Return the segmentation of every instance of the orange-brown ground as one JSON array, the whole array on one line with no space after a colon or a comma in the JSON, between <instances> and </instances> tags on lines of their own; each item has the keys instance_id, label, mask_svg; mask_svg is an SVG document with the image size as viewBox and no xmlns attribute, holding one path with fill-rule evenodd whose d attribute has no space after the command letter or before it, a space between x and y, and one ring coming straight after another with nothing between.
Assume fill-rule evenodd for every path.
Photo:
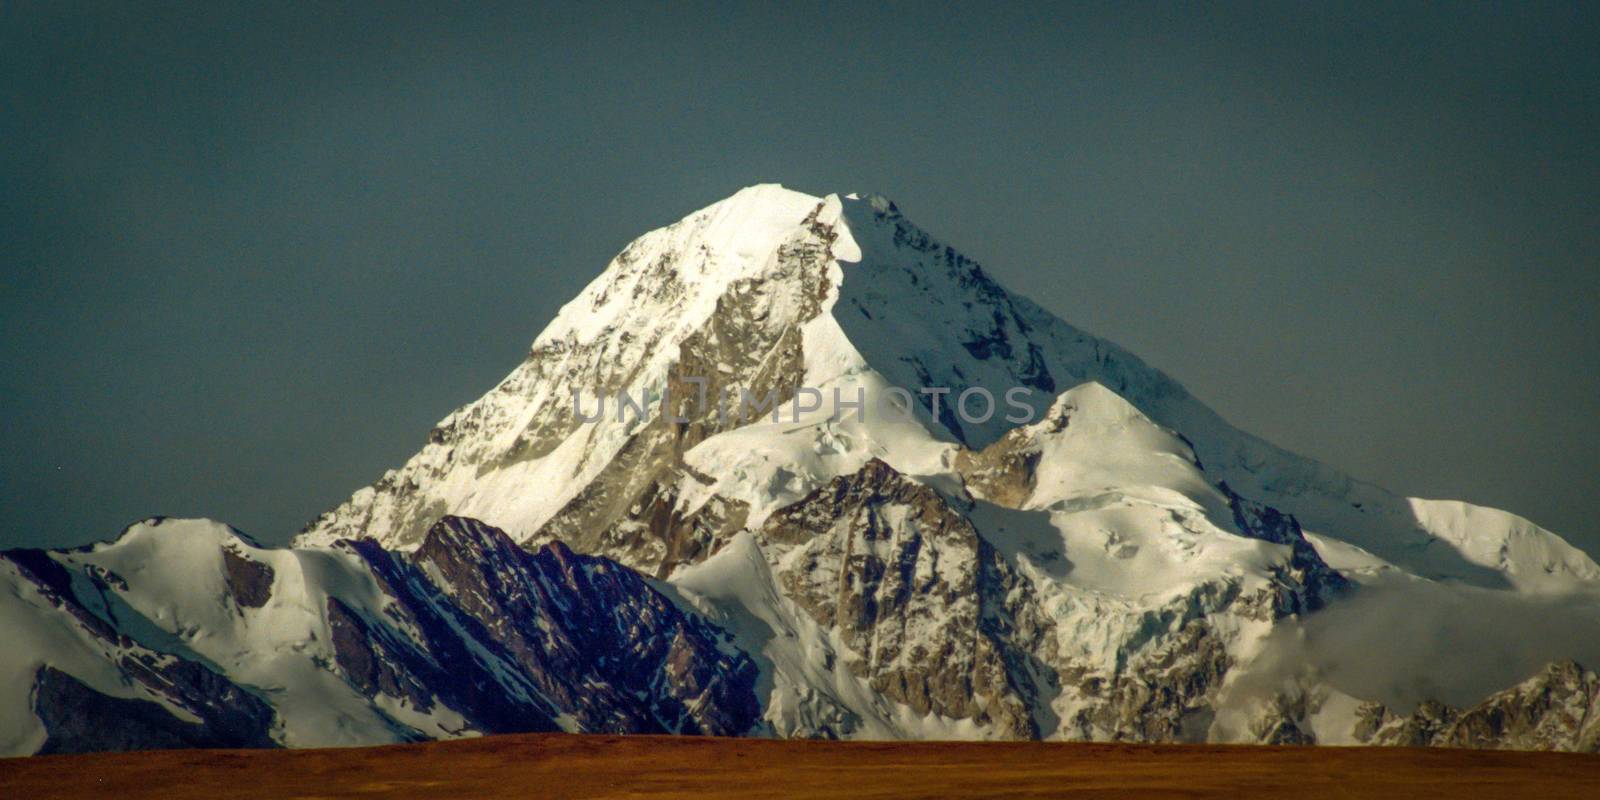
<instances>
[{"instance_id":1,"label":"orange-brown ground","mask_svg":"<svg viewBox=\"0 0 1600 800\"><path fill-rule=\"evenodd\" d=\"M694 797L698 798L1135 797L1292 796L1302 798L1407 797L1600 798L1600 756L1410 749L1104 745L1098 744L833 743L658 737L528 735L362 749L279 751L172 751L0 760L0 798L108 797L116 800L262 797L283 798L382 797L435 798Z\"/></svg>"}]
</instances>

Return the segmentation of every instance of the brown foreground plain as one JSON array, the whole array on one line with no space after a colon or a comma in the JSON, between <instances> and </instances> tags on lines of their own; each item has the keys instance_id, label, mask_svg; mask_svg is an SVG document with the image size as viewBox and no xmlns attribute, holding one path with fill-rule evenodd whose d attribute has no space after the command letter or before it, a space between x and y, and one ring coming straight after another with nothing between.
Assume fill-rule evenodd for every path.
<instances>
[{"instance_id":1,"label":"brown foreground plain","mask_svg":"<svg viewBox=\"0 0 1600 800\"><path fill-rule=\"evenodd\" d=\"M1433 749L1040 743L905 743L785 741L683 737L555 735L500 735L479 739L355 749L223 751L190 750L0 759L0 798L38 800L49 798L362 798L804 798L1123 797L1146 798L1253 797L1340 798L1600 798L1600 756Z\"/></svg>"}]
</instances>

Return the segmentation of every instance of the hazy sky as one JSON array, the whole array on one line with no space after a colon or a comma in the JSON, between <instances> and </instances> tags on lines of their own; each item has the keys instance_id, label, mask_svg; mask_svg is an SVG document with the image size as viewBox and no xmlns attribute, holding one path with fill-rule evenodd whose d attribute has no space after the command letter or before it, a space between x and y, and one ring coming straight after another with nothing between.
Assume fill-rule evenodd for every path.
<instances>
[{"instance_id":1,"label":"hazy sky","mask_svg":"<svg viewBox=\"0 0 1600 800\"><path fill-rule=\"evenodd\" d=\"M1508 507L1600 554L1600 80L1600 9L1517 4L1355 9L1232 5L1228 12L1123 3L1071 13L871 5L799 7L758 15L726 8L627 6L603 14L562 7L452 13L388 4L385 14L327 4L223 10L220 5L8 3L0 10L0 497L9 515L0 544L69 544L107 537L147 514L214 516L275 542L419 449L432 423L488 389L520 360L537 331L632 238L757 181L778 181L810 193L876 191L894 197L911 218L1070 322L1117 341L1170 373L1242 428L1402 492Z\"/></svg>"}]
</instances>

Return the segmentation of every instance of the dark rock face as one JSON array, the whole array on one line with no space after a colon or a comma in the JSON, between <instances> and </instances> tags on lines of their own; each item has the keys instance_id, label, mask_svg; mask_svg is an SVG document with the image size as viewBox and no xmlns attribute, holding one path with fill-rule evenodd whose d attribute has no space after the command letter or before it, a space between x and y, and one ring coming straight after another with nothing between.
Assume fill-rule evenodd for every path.
<instances>
[{"instance_id":1,"label":"dark rock face","mask_svg":"<svg viewBox=\"0 0 1600 800\"><path fill-rule=\"evenodd\" d=\"M1012 508L1021 507L1036 489L1036 472L1041 456L1039 449L1032 447L1026 432L1016 428L1000 440L981 451L962 449L955 454L955 465L971 491L995 503ZM1068 419L1064 416L1056 422L1064 427Z\"/></svg>"},{"instance_id":2,"label":"dark rock face","mask_svg":"<svg viewBox=\"0 0 1600 800\"><path fill-rule=\"evenodd\" d=\"M274 572L270 566L256 562L236 553L231 549L223 548L222 553L225 578L231 594L241 608L259 608L264 606L270 598L274 579Z\"/></svg>"},{"instance_id":3,"label":"dark rock face","mask_svg":"<svg viewBox=\"0 0 1600 800\"><path fill-rule=\"evenodd\" d=\"M685 446L670 426L657 421L629 440L606 471L582 491L541 532L541 537L568 542L586 552L603 555L659 578L665 578L676 566L701 562L743 526L749 508L743 503L716 496L694 511L685 510L676 489L686 477L708 484L713 480L697 474L680 459Z\"/></svg>"},{"instance_id":4,"label":"dark rock face","mask_svg":"<svg viewBox=\"0 0 1600 800\"><path fill-rule=\"evenodd\" d=\"M433 693L443 691L452 682L450 674L417 651L414 643L403 643L389 628L368 623L355 611L336 598L329 598L327 613L336 663L347 680L369 697L381 694L408 701L411 706L422 712L429 712L434 706Z\"/></svg>"},{"instance_id":5,"label":"dark rock face","mask_svg":"<svg viewBox=\"0 0 1600 800\"><path fill-rule=\"evenodd\" d=\"M202 719L199 723L182 720L157 703L148 700L117 698L100 693L66 673L47 666L37 672L34 690L34 709L49 734L39 754L92 752L96 751L212 747L242 748L275 746L269 734L274 714L267 704L192 662L179 662L172 668L159 669L159 674L169 678L193 705L183 704Z\"/></svg>"},{"instance_id":6,"label":"dark rock face","mask_svg":"<svg viewBox=\"0 0 1600 800\"><path fill-rule=\"evenodd\" d=\"M680 610L637 573L608 559L578 555L557 541L530 553L519 548L503 531L470 519L448 516L435 525L414 557L417 565L440 577L455 604L558 710L574 717L585 731L738 735L748 732L759 720L760 708L753 689L758 668L749 657L725 645L726 633Z\"/></svg>"},{"instance_id":7,"label":"dark rock face","mask_svg":"<svg viewBox=\"0 0 1600 800\"><path fill-rule=\"evenodd\" d=\"M439 702L462 714L470 728L489 733L538 732L559 730L553 716L560 712L536 692L533 683L498 649L479 621L460 610L429 577L403 556L386 550L370 539L339 544L360 556L387 596L395 599L381 618L369 618L332 597L327 612L338 667L347 680L369 698L384 694L427 713Z\"/></svg>"},{"instance_id":8,"label":"dark rock face","mask_svg":"<svg viewBox=\"0 0 1600 800\"><path fill-rule=\"evenodd\" d=\"M723 645L725 633L682 611L635 572L605 558L578 555L556 542L530 554L502 531L472 519L445 516L429 530L420 549L412 554L391 553L370 540L341 544L361 557L394 602L386 619L371 619L333 598L327 611L339 670L353 686L369 697L387 695L425 712L440 702L463 715L474 729L491 733L557 730L556 716L568 716L585 732L743 735L759 722L760 710L753 688L758 668L747 656Z\"/></svg>"}]
</instances>

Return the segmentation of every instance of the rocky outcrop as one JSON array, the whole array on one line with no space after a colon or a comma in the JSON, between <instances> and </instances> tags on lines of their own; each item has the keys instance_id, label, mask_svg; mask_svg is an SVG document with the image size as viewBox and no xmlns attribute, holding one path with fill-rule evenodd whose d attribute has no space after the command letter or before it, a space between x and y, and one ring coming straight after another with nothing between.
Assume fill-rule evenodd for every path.
<instances>
[{"instance_id":1,"label":"rocky outcrop","mask_svg":"<svg viewBox=\"0 0 1600 800\"><path fill-rule=\"evenodd\" d=\"M759 534L786 594L851 648L846 666L883 695L919 713L970 720L1007 738L1028 738L1038 735L1024 695L1029 689L1015 681L1004 656L1004 646L984 614L984 568L997 569L995 554L967 520L932 489L909 480L875 458L853 475L839 478L770 517Z\"/></svg>"},{"instance_id":2,"label":"rocky outcrop","mask_svg":"<svg viewBox=\"0 0 1600 800\"><path fill-rule=\"evenodd\" d=\"M447 516L433 527L413 561L426 574L434 576L459 610L482 627L485 635L559 712L575 718L584 731L742 735L758 723L760 709L753 690L757 669L748 656L727 645L727 634L678 608L637 573L608 559L579 555L558 541L530 553L521 549L504 532L474 520Z\"/></svg>"},{"instance_id":3,"label":"rocky outcrop","mask_svg":"<svg viewBox=\"0 0 1600 800\"><path fill-rule=\"evenodd\" d=\"M114 697L98 691L70 675L50 666L38 670L33 691L33 709L49 735L37 754L78 753L102 751L189 748L243 748L276 746L269 734L274 715L268 704L191 662L173 661L166 664L143 664L154 675L171 681L170 686L193 706L185 709L197 713L198 722L179 718L161 704L143 699Z\"/></svg>"},{"instance_id":4,"label":"rocky outcrop","mask_svg":"<svg viewBox=\"0 0 1600 800\"><path fill-rule=\"evenodd\" d=\"M1356 737L1367 744L1398 746L1432 746L1498 749L1600 752L1600 676L1570 660L1550 664L1522 684L1497 693L1469 708L1457 709L1436 701L1425 701L1409 714L1399 715L1377 702L1362 705Z\"/></svg>"},{"instance_id":5,"label":"rocky outcrop","mask_svg":"<svg viewBox=\"0 0 1600 800\"><path fill-rule=\"evenodd\" d=\"M259 608L265 605L270 598L274 579L274 572L270 566L253 561L229 548L223 548L222 555L226 579L230 594L241 608Z\"/></svg>"},{"instance_id":6,"label":"rocky outcrop","mask_svg":"<svg viewBox=\"0 0 1600 800\"><path fill-rule=\"evenodd\" d=\"M557 541L529 553L498 529L468 518L446 517L434 524L415 553L393 553L368 540L341 545L361 556L393 600L389 620L365 618L331 598L328 616L341 672L367 696L388 695L425 712L437 701L464 715L473 729L491 733L558 729L555 717L570 719L575 729L591 732L741 735L759 721L759 704L754 693L756 669L748 657L725 645L726 635L703 620L682 611L635 572L608 559L579 555Z\"/></svg>"},{"instance_id":7,"label":"rocky outcrop","mask_svg":"<svg viewBox=\"0 0 1600 800\"><path fill-rule=\"evenodd\" d=\"M1191 613L1193 609L1210 608L1212 614L1225 615L1233 598L1228 586L1204 586L1178 603L1146 613L1142 625L1163 634L1142 641L1132 639L1122 642L1123 661L1110 669L1081 658L1067 658L1058 663L1062 688L1073 700L1070 712L1063 715L1058 736L1069 739L1155 742L1206 741L1214 702L1234 661L1227 638L1208 615Z\"/></svg>"},{"instance_id":8,"label":"rocky outcrop","mask_svg":"<svg viewBox=\"0 0 1600 800\"><path fill-rule=\"evenodd\" d=\"M1019 508L1025 505L1036 489L1036 470L1043 454L1027 429L1017 428L982 450L959 449L954 457L954 467L974 494L1006 507ZM1044 422L1044 431L1059 432L1069 424L1069 416L1061 415Z\"/></svg>"}]
</instances>

